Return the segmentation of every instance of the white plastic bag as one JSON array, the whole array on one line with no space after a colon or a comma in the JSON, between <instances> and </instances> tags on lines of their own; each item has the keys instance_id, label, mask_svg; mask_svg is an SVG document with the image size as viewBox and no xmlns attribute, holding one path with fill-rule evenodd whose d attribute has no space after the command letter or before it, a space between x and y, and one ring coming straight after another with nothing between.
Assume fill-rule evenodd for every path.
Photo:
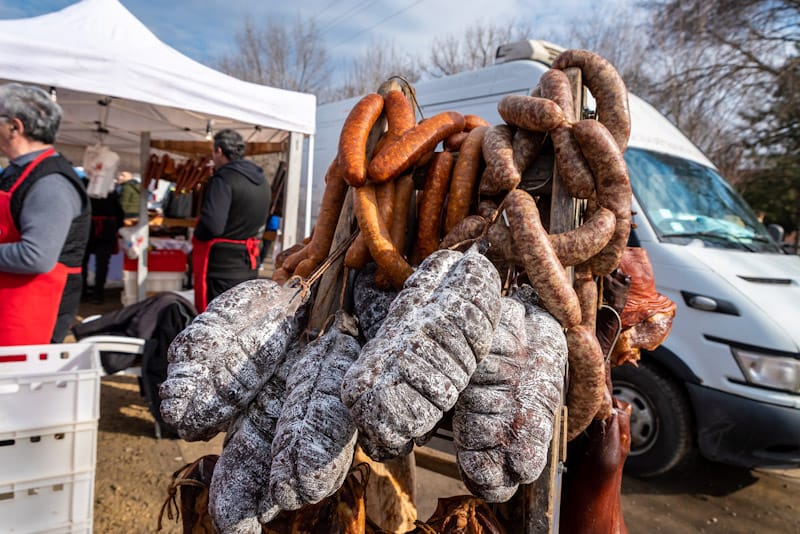
<instances>
[{"instance_id":1,"label":"white plastic bag","mask_svg":"<svg viewBox=\"0 0 800 534\"><path fill-rule=\"evenodd\" d=\"M119 155L103 145L97 144L92 146L87 147L84 154L83 167L89 181L87 188L87 193L90 197L97 198L106 198L109 192L114 189L120 159Z\"/></svg>"},{"instance_id":2,"label":"white plastic bag","mask_svg":"<svg viewBox=\"0 0 800 534\"><path fill-rule=\"evenodd\" d=\"M127 257L131 259L137 259L146 246L148 231L148 224L138 224L134 226L120 228L118 232L122 239L122 246Z\"/></svg>"}]
</instances>

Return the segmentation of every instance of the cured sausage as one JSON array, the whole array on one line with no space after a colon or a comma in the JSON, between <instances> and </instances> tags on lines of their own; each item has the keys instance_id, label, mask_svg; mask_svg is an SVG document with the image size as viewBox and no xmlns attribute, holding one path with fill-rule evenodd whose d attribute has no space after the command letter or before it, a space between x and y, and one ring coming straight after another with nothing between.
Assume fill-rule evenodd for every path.
<instances>
[{"instance_id":1,"label":"cured sausage","mask_svg":"<svg viewBox=\"0 0 800 534\"><path fill-rule=\"evenodd\" d=\"M392 209L392 219L390 224L389 233L393 244L399 255L403 255L405 249L407 224L409 215L409 210L415 189L414 183L412 175L408 173L391 182L394 186L394 205ZM375 274L375 280L378 286L383 289L390 287L392 283L390 278L383 269L379 268Z\"/></svg>"},{"instance_id":2,"label":"cured sausage","mask_svg":"<svg viewBox=\"0 0 800 534\"><path fill-rule=\"evenodd\" d=\"M523 190L513 190L506 197L504 203L511 232L513 252L524 267L531 284L538 294L544 306L566 329L581 323L580 306L569 276L559 261L551 244L547 233L542 226L535 200Z\"/></svg>"},{"instance_id":3,"label":"cured sausage","mask_svg":"<svg viewBox=\"0 0 800 534\"><path fill-rule=\"evenodd\" d=\"M625 248L630 232L632 192L626 165L623 156L610 132L602 123L594 120L582 120L575 124L573 128L578 143L595 177L595 187L597 191L597 201L599 205L612 211L616 218L615 231L608 245L591 260L592 269L595 274L602 275L608 274L618 266Z\"/></svg>"},{"instance_id":4,"label":"cured sausage","mask_svg":"<svg viewBox=\"0 0 800 534\"><path fill-rule=\"evenodd\" d=\"M484 126L488 127L491 126L489 122L477 115L471 114L464 114L465 124L464 131L468 132L480 126Z\"/></svg>"},{"instance_id":5,"label":"cured sausage","mask_svg":"<svg viewBox=\"0 0 800 534\"><path fill-rule=\"evenodd\" d=\"M520 95L506 95L498 102L498 111L500 115L507 123L520 128L542 132L550 131L568 121L560 107L554 102L545 98Z\"/></svg>"},{"instance_id":6,"label":"cured sausage","mask_svg":"<svg viewBox=\"0 0 800 534\"><path fill-rule=\"evenodd\" d=\"M459 113L451 111L446 111L433 116L421 122L401 136L398 140L388 145L373 157L368 167L369 178L377 183L385 182L396 177L419 161L421 157L434 149L437 144L452 134L463 130L465 123L464 117Z\"/></svg>"},{"instance_id":7,"label":"cured sausage","mask_svg":"<svg viewBox=\"0 0 800 534\"><path fill-rule=\"evenodd\" d=\"M562 70L550 69L542 75L539 82L540 96L552 100L560 107L568 122L574 122L575 118L574 106L574 102L571 85L568 77Z\"/></svg>"},{"instance_id":8,"label":"cured sausage","mask_svg":"<svg viewBox=\"0 0 800 534\"><path fill-rule=\"evenodd\" d=\"M327 170L325 181L326 185L321 203L317 220L311 241L301 250L287 258L282 266L291 272L295 272L298 264L307 259L311 259L313 264L312 271L328 255L340 213L347 191L347 184L344 179L336 157Z\"/></svg>"},{"instance_id":9,"label":"cured sausage","mask_svg":"<svg viewBox=\"0 0 800 534\"><path fill-rule=\"evenodd\" d=\"M305 505L318 502L340 488L349 470L355 449L357 433L355 425L339 394L344 374L356 359L361 347L356 338L358 334L355 318L339 309L331 328L304 347L286 380L286 396L275 429L275 436L271 445L272 457L269 488L273 500L282 510L295 510Z\"/></svg>"},{"instance_id":10,"label":"cured sausage","mask_svg":"<svg viewBox=\"0 0 800 534\"><path fill-rule=\"evenodd\" d=\"M453 166L453 154L446 151L436 153L427 173L423 198L419 208L417 236L414 257L414 263L419 264L429 255L439 248L442 211L450 180L451 173Z\"/></svg>"},{"instance_id":11,"label":"cured sausage","mask_svg":"<svg viewBox=\"0 0 800 534\"><path fill-rule=\"evenodd\" d=\"M167 357L169 363L167 378L160 386L161 413L165 421L175 427L183 439L190 440L209 439L222 429L246 407L272 375L300 328L307 297L296 289L283 287L270 280L256 279L242 282L214 299L205 311L196 317L170 344Z\"/></svg>"},{"instance_id":12,"label":"cured sausage","mask_svg":"<svg viewBox=\"0 0 800 534\"><path fill-rule=\"evenodd\" d=\"M486 163L486 170L480 182L479 189L481 194L491 195L514 189L521 181L520 171L515 164L512 142L512 129L507 125L498 125L492 128L487 129L483 138L482 149L483 157Z\"/></svg>"},{"instance_id":13,"label":"cured sausage","mask_svg":"<svg viewBox=\"0 0 800 534\"><path fill-rule=\"evenodd\" d=\"M588 326L581 324L570 328L566 333L567 340L569 367L569 388L567 394L568 420L567 440L571 441L587 428L597 413L603 401L605 388L605 366L601 347L595 334Z\"/></svg>"},{"instance_id":14,"label":"cured sausage","mask_svg":"<svg viewBox=\"0 0 800 534\"><path fill-rule=\"evenodd\" d=\"M599 208L586 219L583 224L572 230L562 233L549 235L550 241L561 264L566 267L580 264L589 260L603 249L609 242L615 230L616 224L616 218L610 210L603 208Z\"/></svg>"},{"instance_id":15,"label":"cured sausage","mask_svg":"<svg viewBox=\"0 0 800 534\"><path fill-rule=\"evenodd\" d=\"M630 134L630 118L627 89L622 78L612 64L601 56L588 50L573 49L562 52L553 62L552 68L563 70L574 66L581 70L583 82L589 89L596 101L598 119L608 128L616 142L620 152L625 152Z\"/></svg>"},{"instance_id":16,"label":"cured sausage","mask_svg":"<svg viewBox=\"0 0 800 534\"><path fill-rule=\"evenodd\" d=\"M469 215L457 223L445 236L441 242L440 248L448 248L462 242L478 238L486 228L487 222L484 218L478 215Z\"/></svg>"},{"instance_id":17,"label":"cured sausage","mask_svg":"<svg viewBox=\"0 0 800 534\"><path fill-rule=\"evenodd\" d=\"M397 250L392 242L390 234L379 213L374 184L369 183L362 187L355 189L354 200L354 210L360 228L363 233L371 255L379 267L383 269L394 287L400 288L413 270Z\"/></svg>"},{"instance_id":18,"label":"cured sausage","mask_svg":"<svg viewBox=\"0 0 800 534\"><path fill-rule=\"evenodd\" d=\"M449 151L454 152L459 152L461 146L465 139L467 138L468 132L462 131L451 135L444 140L444 148Z\"/></svg>"},{"instance_id":19,"label":"cured sausage","mask_svg":"<svg viewBox=\"0 0 800 534\"><path fill-rule=\"evenodd\" d=\"M394 201L394 191L395 187L393 181L375 186L375 190L376 198L381 216L386 227L389 228L392 221ZM345 255L344 263L349 267L355 269L362 269L371 259L368 248L365 241L363 232L358 234Z\"/></svg>"},{"instance_id":20,"label":"cured sausage","mask_svg":"<svg viewBox=\"0 0 800 534\"><path fill-rule=\"evenodd\" d=\"M520 174L522 174L536 158L544 143L545 139L545 134L541 132L535 132L524 129L517 129L513 136L512 140L513 156L514 162Z\"/></svg>"},{"instance_id":21,"label":"cured sausage","mask_svg":"<svg viewBox=\"0 0 800 534\"><path fill-rule=\"evenodd\" d=\"M421 264L392 303L387 315L375 336L363 346L357 361L348 369L342 386L341 397L359 428L359 443L371 458L380 461L410 452L416 440L430 433L441 418L456 403L459 393L466 387L478 361L482 360L490 350L491 336L500 317L500 279L492 263L475 249L463 253L447 250L436 251Z\"/></svg>"},{"instance_id":22,"label":"cured sausage","mask_svg":"<svg viewBox=\"0 0 800 534\"><path fill-rule=\"evenodd\" d=\"M595 190L594 176L574 136L572 126L562 125L549 132L552 138L557 169L563 183L570 196L580 199L587 199Z\"/></svg>"},{"instance_id":23,"label":"cured sausage","mask_svg":"<svg viewBox=\"0 0 800 534\"><path fill-rule=\"evenodd\" d=\"M393 142L416 125L416 120L414 110L409 101L401 91L397 90L389 90L384 98L385 102L384 109L387 120L387 128L386 137L389 142Z\"/></svg>"},{"instance_id":24,"label":"cured sausage","mask_svg":"<svg viewBox=\"0 0 800 534\"><path fill-rule=\"evenodd\" d=\"M458 464L462 479L472 492L490 502L503 502L511 497L519 484L530 483L537 479L545 466L553 430L554 416L560 404L567 350L564 334L558 322L543 309L533 304L533 289L523 285L512 297L503 298L501 316L492 338L492 345L488 355L480 361L467 387L460 396L454 410L453 427Z\"/></svg>"},{"instance_id":25,"label":"cured sausage","mask_svg":"<svg viewBox=\"0 0 800 534\"><path fill-rule=\"evenodd\" d=\"M340 134L338 156L343 178L348 184L354 187L361 187L366 182L366 148L367 140L370 131L382 112L384 105L384 98L375 92L365 96L353 106L345 121Z\"/></svg>"},{"instance_id":26,"label":"cured sausage","mask_svg":"<svg viewBox=\"0 0 800 534\"><path fill-rule=\"evenodd\" d=\"M474 199L478 175L481 165L482 147L484 136L489 127L479 126L468 133L466 139L461 146L456 163L455 163L449 189L448 200L443 232L448 233L456 224L467 216Z\"/></svg>"}]
</instances>

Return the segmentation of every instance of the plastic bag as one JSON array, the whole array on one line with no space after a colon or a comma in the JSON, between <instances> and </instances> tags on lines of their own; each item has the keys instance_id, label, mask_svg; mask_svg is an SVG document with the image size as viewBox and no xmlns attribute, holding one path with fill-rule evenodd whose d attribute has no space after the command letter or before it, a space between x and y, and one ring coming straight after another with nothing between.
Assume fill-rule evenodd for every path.
<instances>
[{"instance_id":1,"label":"plastic bag","mask_svg":"<svg viewBox=\"0 0 800 534\"><path fill-rule=\"evenodd\" d=\"M122 239L122 247L127 257L131 259L137 259L146 246L148 230L148 225L144 224L138 224L134 226L120 228L118 232Z\"/></svg>"},{"instance_id":2,"label":"plastic bag","mask_svg":"<svg viewBox=\"0 0 800 534\"><path fill-rule=\"evenodd\" d=\"M92 146L87 147L84 154L83 167L88 179L87 193L90 197L97 198L106 198L109 192L114 189L120 159L119 155L103 145L96 144Z\"/></svg>"}]
</instances>

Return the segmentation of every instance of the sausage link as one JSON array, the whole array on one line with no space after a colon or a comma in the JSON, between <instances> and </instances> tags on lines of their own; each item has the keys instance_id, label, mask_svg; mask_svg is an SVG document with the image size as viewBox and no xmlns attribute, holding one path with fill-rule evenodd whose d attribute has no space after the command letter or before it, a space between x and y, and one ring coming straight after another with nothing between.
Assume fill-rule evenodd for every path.
<instances>
[{"instance_id":1,"label":"sausage link","mask_svg":"<svg viewBox=\"0 0 800 534\"><path fill-rule=\"evenodd\" d=\"M488 258L502 260L506 262L513 262L514 258L511 235L510 231L501 218L498 218L489 228L487 232L487 236L490 246L486 253Z\"/></svg>"},{"instance_id":2,"label":"sausage link","mask_svg":"<svg viewBox=\"0 0 800 534\"><path fill-rule=\"evenodd\" d=\"M287 258L284 263L284 267L291 272L296 270L296 266L303 261L310 259L318 265L329 253L334 234L341 210L347 191L348 186L344 180L338 162L338 158L334 158L327 171L325 180L326 184L322 199L316 224L310 241L303 249Z\"/></svg>"},{"instance_id":3,"label":"sausage link","mask_svg":"<svg viewBox=\"0 0 800 534\"><path fill-rule=\"evenodd\" d=\"M566 189L570 196L581 199L588 198L594 191L595 187L593 174L574 136L572 127L564 125L550 131L553 143L557 170Z\"/></svg>"},{"instance_id":4,"label":"sausage link","mask_svg":"<svg viewBox=\"0 0 800 534\"><path fill-rule=\"evenodd\" d=\"M575 121L574 102L571 85L568 77L562 70L554 69L550 69L542 75L539 81L540 93L541 97L549 99L555 102L561 109L565 116L567 121L571 123Z\"/></svg>"},{"instance_id":5,"label":"sausage link","mask_svg":"<svg viewBox=\"0 0 800 534\"><path fill-rule=\"evenodd\" d=\"M520 172L514 162L514 155L512 143L512 129L507 125L498 125L492 128L487 129L483 137L482 150L483 157L486 163L486 172L482 178L479 187L480 194L491 195L514 189L521 181Z\"/></svg>"},{"instance_id":6,"label":"sausage link","mask_svg":"<svg viewBox=\"0 0 800 534\"><path fill-rule=\"evenodd\" d=\"M390 237L398 253L402 255L405 248L407 227L409 210L415 189L412 175L408 173L391 182L394 186L394 205L392 211L392 218L390 228ZM375 276L376 284L381 288L386 288L391 286L391 281L388 275L380 268L378 268Z\"/></svg>"},{"instance_id":7,"label":"sausage link","mask_svg":"<svg viewBox=\"0 0 800 534\"><path fill-rule=\"evenodd\" d=\"M570 328L566 333L569 367L569 388L567 392L568 421L567 440L571 441L587 428L598 412L603 400L605 387L605 368L602 350L595 334L588 326L582 324Z\"/></svg>"},{"instance_id":8,"label":"sausage link","mask_svg":"<svg viewBox=\"0 0 800 534\"><path fill-rule=\"evenodd\" d=\"M625 151L630 134L630 118L627 89L622 78L612 64L597 54L587 50L573 49L564 51L553 61L552 68L563 70L570 67L576 67L581 70L583 82L589 89L596 101L598 119L609 129L621 152Z\"/></svg>"},{"instance_id":9,"label":"sausage link","mask_svg":"<svg viewBox=\"0 0 800 534\"><path fill-rule=\"evenodd\" d=\"M616 218L612 212L605 208L600 208L590 215L581 226L563 233L553 234L549 236L555 252L561 264L565 267L578 265L589 260L597 254L609 243L616 229Z\"/></svg>"},{"instance_id":10,"label":"sausage link","mask_svg":"<svg viewBox=\"0 0 800 534\"><path fill-rule=\"evenodd\" d=\"M478 238L483 232L486 227L487 221L482 217L478 215L469 215L461 220L445 235L440 244L440 248L448 248L462 242Z\"/></svg>"},{"instance_id":11,"label":"sausage link","mask_svg":"<svg viewBox=\"0 0 800 534\"><path fill-rule=\"evenodd\" d=\"M402 92L398 90L389 90L384 98L385 101L384 108L387 120L387 135L392 142L399 138L407 131L414 127L416 123L415 114L413 108L408 100Z\"/></svg>"},{"instance_id":12,"label":"sausage link","mask_svg":"<svg viewBox=\"0 0 800 534\"><path fill-rule=\"evenodd\" d=\"M452 153L444 151L436 153L427 173L423 196L418 214L418 227L414 258L415 264L419 264L429 255L439 249L442 212L443 205L448 190L454 158Z\"/></svg>"},{"instance_id":13,"label":"sausage link","mask_svg":"<svg viewBox=\"0 0 800 534\"><path fill-rule=\"evenodd\" d=\"M375 92L365 96L355 104L345 120L340 136L338 158L344 180L353 187L360 187L366 182L366 145L370 131L382 112L384 105L384 98Z\"/></svg>"},{"instance_id":14,"label":"sausage link","mask_svg":"<svg viewBox=\"0 0 800 534\"><path fill-rule=\"evenodd\" d=\"M447 137L444 141L444 148L449 151L454 152L459 152L461 146L467 137L469 132L463 131L462 132L458 132Z\"/></svg>"},{"instance_id":15,"label":"sausage link","mask_svg":"<svg viewBox=\"0 0 800 534\"><path fill-rule=\"evenodd\" d=\"M402 288L403 284L413 270L398 251L392 242L390 234L379 213L374 185L369 183L364 186L354 190L354 211L360 228L364 236L371 255L379 268L383 269L395 288Z\"/></svg>"},{"instance_id":16,"label":"sausage link","mask_svg":"<svg viewBox=\"0 0 800 534\"><path fill-rule=\"evenodd\" d=\"M498 102L498 111L500 115L507 123L517 127L540 132L550 131L568 121L558 104L548 99L521 95L506 95Z\"/></svg>"},{"instance_id":17,"label":"sausage link","mask_svg":"<svg viewBox=\"0 0 800 534\"><path fill-rule=\"evenodd\" d=\"M626 246L630 231L632 191L625 161L612 135L603 124L595 120L581 120L573 126L574 133L580 147L595 177L598 204L612 211L616 217L616 227L610 242L591 261L593 272L599 275L610 274L618 265Z\"/></svg>"},{"instance_id":18,"label":"sausage link","mask_svg":"<svg viewBox=\"0 0 800 534\"><path fill-rule=\"evenodd\" d=\"M353 269L363 269L372 258L371 257L363 233L359 233L346 252L344 261L345 265ZM378 205L384 224L389 228L391 224L393 211L394 197L394 182L388 182L376 186L375 188Z\"/></svg>"},{"instance_id":19,"label":"sausage link","mask_svg":"<svg viewBox=\"0 0 800 534\"><path fill-rule=\"evenodd\" d=\"M464 114L465 122L464 131L469 132L478 127L483 126L490 127L490 123L481 117L477 115L471 114Z\"/></svg>"},{"instance_id":20,"label":"sausage link","mask_svg":"<svg viewBox=\"0 0 800 534\"><path fill-rule=\"evenodd\" d=\"M580 306L569 276L557 258L547 234L542 226L535 200L527 193L521 190L513 190L506 196L504 203L511 231L513 251L524 267L530 281L545 307L566 329L579 324L581 319Z\"/></svg>"},{"instance_id":21,"label":"sausage link","mask_svg":"<svg viewBox=\"0 0 800 534\"><path fill-rule=\"evenodd\" d=\"M490 128L483 126L479 126L467 134L467 138L462 145L453 169L453 173L449 188L447 208L445 218L444 229L445 235L460 221L469 214L470 207L474 199L479 170L481 166L482 148L485 133Z\"/></svg>"},{"instance_id":22,"label":"sausage link","mask_svg":"<svg viewBox=\"0 0 800 534\"><path fill-rule=\"evenodd\" d=\"M488 220L492 218L497 209L497 205L494 201L490 200L483 200L478 203L477 214L483 217Z\"/></svg>"},{"instance_id":23,"label":"sausage link","mask_svg":"<svg viewBox=\"0 0 800 534\"><path fill-rule=\"evenodd\" d=\"M387 146L373 157L368 167L368 173L371 180L377 183L386 182L396 177L419 161L422 156L433 150L437 144L452 134L463 130L465 123L464 117L459 112L445 111L417 124L394 142Z\"/></svg>"},{"instance_id":24,"label":"sausage link","mask_svg":"<svg viewBox=\"0 0 800 534\"><path fill-rule=\"evenodd\" d=\"M514 162L520 174L522 174L536 158L544 143L546 135L542 132L536 132L520 128L513 133L512 144Z\"/></svg>"}]
</instances>

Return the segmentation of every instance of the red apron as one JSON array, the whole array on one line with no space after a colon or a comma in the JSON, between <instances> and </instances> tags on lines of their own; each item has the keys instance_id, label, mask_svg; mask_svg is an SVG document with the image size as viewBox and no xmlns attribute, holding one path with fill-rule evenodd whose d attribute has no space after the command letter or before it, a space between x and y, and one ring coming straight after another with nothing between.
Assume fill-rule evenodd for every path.
<instances>
[{"instance_id":1,"label":"red apron","mask_svg":"<svg viewBox=\"0 0 800 534\"><path fill-rule=\"evenodd\" d=\"M243 244L246 246L250 262L251 269L256 269L257 267L260 254L259 250L260 238L252 237L245 240L236 240L221 238L216 238L206 241L199 241L193 237L192 262L194 281L194 294L195 306L199 314L205 310L207 305L207 291L206 278L209 258L211 247L217 243L232 243Z\"/></svg>"},{"instance_id":2,"label":"red apron","mask_svg":"<svg viewBox=\"0 0 800 534\"><path fill-rule=\"evenodd\" d=\"M0 272L0 346L36 344L49 344L55 327L61 300L68 274L82 272L80 267L70 268L58 262L50 272L41 274L21 274ZM54 154L55 150L51 148L41 154L27 166L9 191L0 191L0 244L20 242L21 236L11 215L11 197L15 191L41 161Z\"/></svg>"}]
</instances>

